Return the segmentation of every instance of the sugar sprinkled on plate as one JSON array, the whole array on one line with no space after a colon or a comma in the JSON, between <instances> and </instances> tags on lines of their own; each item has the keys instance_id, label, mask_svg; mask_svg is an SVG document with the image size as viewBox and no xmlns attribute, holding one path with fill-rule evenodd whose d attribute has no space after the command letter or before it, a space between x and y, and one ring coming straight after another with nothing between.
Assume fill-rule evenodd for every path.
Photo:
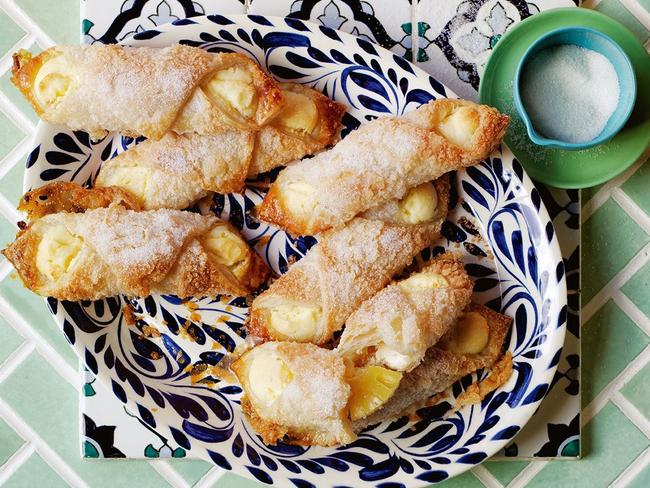
<instances>
[{"instance_id":1,"label":"sugar sprinkled on plate","mask_svg":"<svg viewBox=\"0 0 650 488\"><path fill-rule=\"evenodd\" d=\"M620 92L618 77L612 64L605 56L592 50L574 45L567 44L550 47L543 50L530 60L524 68L520 89L523 103L535 129L545 137L572 143L582 143L590 141L597 137L603 130L617 106Z\"/></svg>"}]
</instances>

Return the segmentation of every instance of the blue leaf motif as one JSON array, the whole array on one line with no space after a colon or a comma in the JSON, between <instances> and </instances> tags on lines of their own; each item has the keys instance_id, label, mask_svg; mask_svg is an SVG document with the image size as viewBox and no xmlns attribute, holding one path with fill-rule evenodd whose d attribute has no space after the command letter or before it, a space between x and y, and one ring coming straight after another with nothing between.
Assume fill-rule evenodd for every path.
<instances>
[{"instance_id":1,"label":"blue leaf motif","mask_svg":"<svg viewBox=\"0 0 650 488\"><path fill-rule=\"evenodd\" d=\"M214 452L210 450L207 450L209 456L213 462L222 468L226 470L231 470L232 468L230 464L222 454Z\"/></svg>"},{"instance_id":2,"label":"blue leaf motif","mask_svg":"<svg viewBox=\"0 0 650 488\"><path fill-rule=\"evenodd\" d=\"M84 154L84 152L78 145L71 136L66 133L58 133L52 139L55 145L60 149L69 153ZM72 160L76 161L76 158Z\"/></svg>"},{"instance_id":3,"label":"blue leaf motif","mask_svg":"<svg viewBox=\"0 0 650 488\"><path fill-rule=\"evenodd\" d=\"M457 462L465 464L478 464L487 458L487 454L483 452L476 452L470 453L465 455L458 458Z\"/></svg>"},{"instance_id":4,"label":"blue leaf motif","mask_svg":"<svg viewBox=\"0 0 650 488\"><path fill-rule=\"evenodd\" d=\"M84 361L86 366L96 375L98 374L98 365L96 360L90 351L86 348L85 350L85 354Z\"/></svg>"},{"instance_id":5,"label":"blue leaf motif","mask_svg":"<svg viewBox=\"0 0 650 488\"><path fill-rule=\"evenodd\" d=\"M156 423L154 418L151 412L146 408L139 404L135 404L137 405L138 413L141 419L149 425L154 428L156 427Z\"/></svg>"},{"instance_id":6,"label":"blue leaf motif","mask_svg":"<svg viewBox=\"0 0 650 488\"><path fill-rule=\"evenodd\" d=\"M298 54L291 52L286 53L286 58L293 64L302 68L310 69L319 68L320 65L309 59Z\"/></svg>"},{"instance_id":7,"label":"blue leaf motif","mask_svg":"<svg viewBox=\"0 0 650 488\"><path fill-rule=\"evenodd\" d=\"M431 471L428 471L418 475L416 479L430 483L438 483L448 478L449 476L447 472L439 470L435 470Z\"/></svg>"},{"instance_id":8,"label":"blue leaf motif","mask_svg":"<svg viewBox=\"0 0 650 488\"><path fill-rule=\"evenodd\" d=\"M31 168L38 159L38 158L40 151L40 144L34 148L30 153L27 158L25 165L27 169Z\"/></svg>"},{"instance_id":9,"label":"blue leaf motif","mask_svg":"<svg viewBox=\"0 0 650 488\"><path fill-rule=\"evenodd\" d=\"M468 194L470 198L485 208L490 208L488 203L478 189L473 185L467 181L463 179L462 184L463 190Z\"/></svg>"},{"instance_id":10,"label":"blue leaf motif","mask_svg":"<svg viewBox=\"0 0 650 488\"><path fill-rule=\"evenodd\" d=\"M133 37L133 39L140 40L146 40L151 39L161 34L161 32L156 30L149 30L138 33L136 33Z\"/></svg>"},{"instance_id":11,"label":"blue leaf motif","mask_svg":"<svg viewBox=\"0 0 650 488\"><path fill-rule=\"evenodd\" d=\"M514 437L520 430L520 426L512 425L501 430L495 434L492 438L492 440L510 439Z\"/></svg>"},{"instance_id":12,"label":"blue leaf motif","mask_svg":"<svg viewBox=\"0 0 650 488\"><path fill-rule=\"evenodd\" d=\"M527 395L525 399L523 400L522 405L526 405L540 401L545 395L549 385L544 383L536 386L531 393Z\"/></svg>"},{"instance_id":13,"label":"blue leaf motif","mask_svg":"<svg viewBox=\"0 0 650 488\"><path fill-rule=\"evenodd\" d=\"M383 461L363 469L359 471L359 478L365 481L376 481L388 478L399 471L400 465L398 458L391 455L390 457Z\"/></svg>"},{"instance_id":14,"label":"blue leaf motif","mask_svg":"<svg viewBox=\"0 0 650 488\"><path fill-rule=\"evenodd\" d=\"M187 450L191 450L191 445L189 440L188 440L187 436L180 431L170 426L170 430L175 441L177 443L182 447Z\"/></svg>"},{"instance_id":15,"label":"blue leaf motif","mask_svg":"<svg viewBox=\"0 0 650 488\"><path fill-rule=\"evenodd\" d=\"M493 220L491 226L494 238L493 241L505 257L506 257L512 262L512 258L506 242L505 232L503 222L497 220Z\"/></svg>"},{"instance_id":16,"label":"blue leaf motif","mask_svg":"<svg viewBox=\"0 0 650 488\"><path fill-rule=\"evenodd\" d=\"M193 423L185 419L182 424L183 431L196 439L206 442L215 443L222 442L230 438L233 430L232 427L227 429L216 429Z\"/></svg>"},{"instance_id":17,"label":"blue leaf motif","mask_svg":"<svg viewBox=\"0 0 650 488\"><path fill-rule=\"evenodd\" d=\"M388 101L389 100L389 96L383 84L375 78L361 71L356 70L350 72L349 77L356 85L383 98ZM345 75L344 73L342 80L346 79Z\"/></svg>"}]
</instances>

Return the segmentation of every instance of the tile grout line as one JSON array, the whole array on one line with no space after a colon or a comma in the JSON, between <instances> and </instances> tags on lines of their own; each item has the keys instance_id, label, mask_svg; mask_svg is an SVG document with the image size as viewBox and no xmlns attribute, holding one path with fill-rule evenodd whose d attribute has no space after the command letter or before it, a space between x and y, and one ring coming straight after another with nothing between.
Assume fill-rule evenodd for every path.
<instances>
[{"instance_id":1,"label":"tile grout line","mask_svg":"<svg viewBox=\"0 0 650 488\"><path fill-rule=\"evenodd\" d=\"M0 364L0 383L7 379L24 361L35 349L35 343L29 340L26 340L12 352L4 362Z\"/></svg>"},{"instance_id":2,"label":"tile grout line","mask_svg":"<svg viewBox=\"0 0 650 488\"><path fill-rule=\"evenodd\" d=\"M26 135L31 135L35 132L36 126L18 107L11 102L7 95L0 91L0 110Z\"/></svg>"},{"instance_id":3,"label":"tile grout line","mask_svg":"<svg viewBox=\"0 0 650 488\"><path fill-rule=\"evenodd\" d=\"M503 486L494 476L484 465L480 464L473 468L470 472L487 488L503 488Z\"/></svg>"},{"instance_id":4,"label":"tile grout line","mask_svg":"<svg viewBox=\"0 0 650 488\"><path fill-rule=\"evenodd\" d=\"M160 474L163 479L169 483L172 487L177 488L192 488L166 460L151 460L147 462L154 470Z\"/></svg>"},{"instance_id":5,"label":"tile grout line","mask_svg":"<svg viewBox=\"0 0 650 488\"><path fill-rule=\"evenodd\" d=\"M650 336L650 319L620 290L616 290L612 294L611 298L618 307L626 313L633 321L646 335Z\"/></svg>"},{"instance_id":6,"label":"tile grout line","mask_svg":"<svg viewBox=\"0 0 650 488\"><path fill-rule=\"evenodd\" d=\"M647 364L650 359L650 345L647 345L636 357L632 359L622 371L604 387L596 397L592 399L590 403L583 407L581 414L581 426L585 426L610 400L614 394L626 383L633 377Z\"/></svg>"},{"instance_id":7,"label":"tile grout line","mask_svg":"<svg viewBox=\"0 0 650 488\"><path fill-rule=\"evenodd\" d=\"M14 453L0 468L0 486L4 485L16 472L32 455L35 451L34 445L30 442L27 441L21 445Z\"/></svg>"},{"instance_id":8,"label":"tile grout line","mask_svg":"<svg viewBox=\"0 0 650 488\"><path fill-rule=\"evenodd\" d=\"M411 7L411 52L412 50L411 58L411 62L417 66L419 61L417 61L419 50L418 18L419 10L419 0L412 0Z\"/></svg>"},{"instance_id":9,"label":"tile grout line","mask_svg":"<svg viewBox=\"0 0 650 488\"><path fill-rule=\"evenodd\" d=\"M639 411L636 406L629 401L619 390L612 395L611 401L646 437L650 439L650 421L646 418L644 414Z\"/></svg>"},{"instance_id":10,"label":"tile grout line","mask_svg":"<svg viewBox=\"0 0 650 488\"><path fill-rule=\"evenodd\" d=\"M650 30L650 13L643 7L639 4L637 0L620 0L620 2L629 12L632 16L648 30Z\"/></svg>"},{"instance_id":11,"label":"tile grout line","mask_svg":"<svg viewBox=\"0 0 650 488\"><path fill-rule=\"evenodd\" d=\"M622 473L613 481L611 486L614 488L623 488L629 485L650 463L650 447L648 447L634 460L630 463Z\"/></svg>"},{"instance_id":12,"label":"tile grout line","mask_svg":"<svg viewBox=\"0 0 650 488\"><path fill-rule=\"evenodd\" d=\"M513 479L507 486L507 488L524 488L550 461L531 461L527 466L523 468L521 472L516 476Z\"/></svg>"},{"instance_id":13,"label":"tile grout line","mask_svg":"<svg viewBox=\"0 0 650 488\"><path fill-rule=\"evenodd\" d=\"M224 469L217 466L214 466L202 477L197 481L193 488L212 488L221 477L223 477L226 472Z\"/></svg>"},{"instance_id":14,"label":"tile grout line","mask_svg":"<svg viewBox=\"0 0 650 488\"><path fill-rule=\"evenodd\" d=\"M35 450L44 461L65 481L71 486L82 488L90 488L76 472L31 428L24 419L23 419L0 397L0 417L4 419L19 435L33 444Z\"/></svg>"},{"instance_id":15,"label":"tile grout line","mask_svg":"<svg viewBox=\"0 0 650 488\"><path fill-rule=\"evenodd\" d=\"M612 199L628 214L630 218L642 228L646 234L650 235L650 217L644 210L640 208L632 198L619 188L615 188L612 192Z\"/></svg>"},{"instance_id":16,"label":"tile grout line","mask_svg":"<svg viewBox=\"0 0 650 488\"><path fill-rule=\"evenodd\" d=\"M0 281L4 280L7 276L11 274L14 269L12 265L5 259L1 259L0 257Z\"/></svg>"},{"instance_id":17,"label":"tile grout line","mask_svg":"<svg viewBox=\"0 0 650 488\"><path fill-rule=\"evenodd\" d=\"M9 17L25 31L29 33L32 33L40 45L50 46L56 43L19 7L18 7L13 0L0 0L0 6Z\"/></svg>"},{"instance_id":18,"label":"tile grout line","mask_svg":"<svg viewBox=\"0 0 650 488\"><path fill-rule=\"evenodd\" d=\"M583 324L589 320L606 302L611 295L628 281L646 264L650 258L650 243L648 243L634 256L628 262L611 280L602 287L600 291L593 296L586 305L582 306L581 313L581 323Z\"/></svg>"},{"instance_id":19,"label":"tile grout line","mask_svg":"<svg viewBox=\"0 0 650 488\"><path fill-rule=\"evenodd\" d=\"M0 215L4 216L8 221L14 225L14 228L17 228L15 223L23 219L22 215L17 210L7 199L4 195L0 193Z\"/></svg>"}]
</instances>

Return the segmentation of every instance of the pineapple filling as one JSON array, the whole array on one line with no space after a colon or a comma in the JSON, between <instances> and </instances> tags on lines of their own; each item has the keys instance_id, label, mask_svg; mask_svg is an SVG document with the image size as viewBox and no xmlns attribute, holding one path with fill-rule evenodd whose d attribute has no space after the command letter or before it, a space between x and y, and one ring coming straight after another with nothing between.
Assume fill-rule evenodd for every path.
<instances>
[{"instance_id":1,"label":"pineapple filling","mask_svg":"<svg viewBox=\"0 0 650 488\"><path fill-rule=\"evenodd\" d=\"M287 91L282 91L285 98L285 106L276 119L279 124L288 129L304 133L311 133L317 125L319 115L315 102L305 95Z\"/></svg>"},{"instance_id":2,"label":"pineapple filling","mask_svg":"<svg viewBox=\"0 0 650 488\"><path fill-rule=\"evenodd\" d=\"M82 239L72 234L62 225L58 225L47 230L42 237L37 249L36 260L36 265L37 269L51 280L56 282L73 267L84 244Z\"/></svg>"},{"instance_id":3,"label":"pineapple filling","mask_svg":"<svg viewBox=\"0 0 650 488\"><path fill-rule=\"evenodd\" d=\"M476 312L467 312L459 321L456 325L452 338L449 342L449 349L454 352L460 354L478 354L487 346L489 338L489 327L487 321L483 316Z\"/></svg>"},{"instance_id":4,"label":"pineapple filling","mask_svg":"<svg viewBox=\"0 0 650 488\"><path fill-rule=\"evenodd\" d=\"M298 181L299 182L291 182L286 185L283 192L284 194L283 201L284 205L291 214L298 216L307 216L314 211L317 204L317 192L314 187L306 183Z\"/></svg>"},{"instance_id":5,"label":"pineapple filling","mask_svg":"<svg viewBox=\"0 0 650 488\"><path fill-rule=\"evenodd\" d=\"M63 55L57 55L44 63L36 74L33 85L33 95L43 110L49 106L54 104L62 97L63 97L69 88L71 79L63 73L69 70L68 64L65 60Z\"/></svg>"},{"instance_id":6,"label":"pineapple filling","mask_svg":"<svg viewBox=\"0 0 650 488\"><path fill-rule=\"evenodd\" d=\"M438 203L438 196L435 188L433 184L428 182L411 189L398 203L399 213L398 217L401 222L409 224L418 224L430 221L435 217Z\"/></svg>"},{"instance_id":7,"label":"pineapple filling","mask_svg":"<svg viewBox=\"0 0 650 488\"><path fill-rule=\"evenodd\" d=\"M455 110L440 123L438 127L442 135L454 144L466 149L470 149L473 145L474 133L478 128L480 120L477 111L472 107L461 107Z\"/></svg>"},{"instance_id":8,"label":"pineapple filling","mask_svg":"<svg viewBox=\"0 0 650 488\"><path fill-rule=\"evenodd\" d=\"M380 408L384 403L390 399L398 387L402 377L402 373L378 366L374 365L355 370L354 374L348 380L351 390L351 394L348 405L350 412L350 418L354 421L368 416Z\"/></svg>"},{"instance_id":9,"label":"pineapple filling","mask_svg":"<svg viewBox=\"0 0 650 488\"><path fill-rule=\"evenodd\" d=\"M100 171L96 182L96 186L116 186L125 189L135 197L141 205L146 206L148 182L152 174L155 170L152 168L148 168L136 166L116 166L107 171Z\"/></svg>"},{"instance_id":10,"label":"pineapple filling","mask_svg":"<svg viewBox=\"0 0 650 488\"><path fill-rule=\"evenodd\" d=\"M404 293L408 294L414 292L430 289L445 288L449 286L447 279L441 275L425 271L420 273L415 274L408 278L398 283L398 285Z\"/></svg>"},{"instance_id":11,"label":"pineapple filling","mask_svg":"<svg viewBox=\"0 0 650 488\"><path fill-rule=\"evenodd\" d=\"M246 70L239 67L230 67L216 73L207 83L204 87L208 94L224 102L233 108L242 115L248 118L252 118L257 110L257 93L254 86L252 75Z\"/></svg>"},{"instance_id":12,"label":"pineapple filling","mask_svg":"<svg viewBox=\"0 0 650 488\"><path fill-rule=\"evenodd\" d=\"M317 332L317 326L322 314L322 308L288 303L286 304L279 304L268 308L268 319L269 327L274 330L281 339L303 342L310 341L314 339Z\"/></svg>"},{"instance_id":13,"label":"pineapple filling","mask_svg":"<svg viewBox=\"0 0 650 488\"><path fill-rule=\"evenodd\" d=\"M216 225L201 241L204 249L219 263L227 267L234 273L237 278L241 278L241 274L245 271L245 265L247 261L249 250L247 245L244 240L234 233L225 225Z\"/></svg>"},{"instance_id":14,"label":"pineapple filling","mask_svg":"<svg viewBox=\"0 0 650 488\"><path fill-rule=\"evenodd\" d=\"M266 350L258 350L252 356L251 362L248 369L248 381L250 388L250 392L255 402L264 406L270 406L291 382L293 379L293 374L285 362L275 352Z\"/></svg>"}]
</instances>

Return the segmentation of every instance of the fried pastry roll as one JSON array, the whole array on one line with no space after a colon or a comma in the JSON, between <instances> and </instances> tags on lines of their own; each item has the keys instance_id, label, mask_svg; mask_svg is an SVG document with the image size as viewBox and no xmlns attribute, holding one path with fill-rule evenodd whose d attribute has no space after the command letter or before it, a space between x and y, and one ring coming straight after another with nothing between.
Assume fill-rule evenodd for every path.
<instances>
[{"instance_id":1,"label":"fried pastry roll","mask_svg":"<svg viewBox=\"0 0 650 488\"><path fill-rule=\"evenodd\" d=\"M257 131L226 130L214 135L183 134L167 133L159 140L147 140L104 163L95 182L96 187L116 186L131 192L144 209L169 208L181 209L186 208L210 192L228 193L242 190L247 176L253 176L313 153L335 142L338 138L344 107L330 100L318 91L294 83L285 83L281 85L287 103L270 124Z\"/></svg>"},{"instance_id":2,"label":"fried pastry roll","mask_svg":"<svg viewBox=\"0 0 650 488\"><path fill-rule=\"evenodd\" d=\"M167 133L159 140L146 140L102 164L94 185L100 187L116 186L132 194L145 210L163 208L184 209L211 192L229 193L242 190L249 167L254 146L255 134L249 131L226 130L217 135L207 136L192 134L178 135L172 132Z\"/></svg>"},{"instance_id":3,"label":"fried pastry roll","mask_svg":"<svg viewBox=\"0 0 650 488\"><path fill-rule=\"evenodd\" d=\"M243 387L242 409L252 426L261 436L264 442L272 445L281 440L300 444L329 446L349 443L355 438L346 409L350 395L350 387L345 380L345 367L343 361L334 351L323 349L311 344L284 342L267 342L249 351L232 364L232 368Z\"/></svg>"},{"instance_id":4,"label":"fried pastry roll","mask_svg":"<svg viewBox=\"0 0 650 488\"><path fill-rule=\"evenodd\" d=\"M232 295L245 295L261 284L268 275L268 270L260 257L252 251L234 228L214 217L173 210L164 210L137 212L118 206L91 210L81 213L57 213L44 216L20 231L15 241L2 252L16 269L24 285L35 293L64 300L93 300L115 295L144 296L154 293L173 294L182 297L225 294Z\"/></svg>"},{"instance_id":5,"label":"fried pastry roll","mask_svg":"<svg viewBox=\"0 0 650 488\"><path fill-rule=\"evenodd\" d=\"M249 333L262 340L286 340L324 344L331 340L334 333L339 330L353 311L387 284L393 276L411 262L414 256L438 235L439 225L421 228L408 226L394 226L382 222L356 218L345 227L321 234L318 243L307 254L253 301L247 326Z\"/></svg>"},{"instance_id":6,"label":"fried pastry roll","mask_svg":"<svg viewBox=\"0 0 650 488\"><path fill-rule=\"evenodd\" d=\"M314 234L330 228L341 226L358 214L387 201L403 198L409 189L437 178L447 172L474 164L486 157L502 140L509 118L493 108L461 100L435 100L400 118L380 118L362 125L331 149L318 154L313 158L290 165L280 173L258 210L258 217L297 235Z\"/></svg>"},{"instance_id":7,"label":"fried pastry roll","mask_svg":"<svg viewBox=\"0 0 650 488\"><path fill-rule=\"evenodd\" d=\"M358 365L379 364L396 371L407 372L416 367L423 359L427 350L436 343L450 328L470 302L473 285L461 261L447 255L435 259L422 270L403 280L391 284L366 301L348 318L337 349L342 356L350 358Z\"/></svg>"},{"instance_id":8,"label":"fried pastry roll","mask_svg":"<svg viewBox=\"0 0 650 488\"><path fill-rule=\"evenodd\" d=\"M435 394L444 390L461 378L481 368L492 367L501 356L505 338L512 323L512 319L481 305L471 304L467 311L436 345L428 349L423 361L413 370L404 374L398 386L388 400L381 406L368 415L353 421L353 428L356 433L370 425L399 418L410 406L419 404Z\"/></svg>"},{"instance_id":9,"label":"fried pastry roll","mask_svg":"<svg viewBox=\"0 0 650 488\"><path fill-rule=\"evenodd\" d=\"M108 131L118 131L124 134L159 139L170 130L181 133L215 134L226 128L259 129L278 113L284 102L281 92L273 80L252 60L243 55L234 53L211 53L198 48L182 45L157 48L95 44L88 46L54 46L35 56L23 50L13 55L12 82L21 90L39 116L47 122L65 124L70 128L89 132L93 138L101 138Z\"/></svg>"},{"instance_id":10,"label":"fried pastry roll","mask_svg":"<svg viewBox=\"0 0 650 488\"><path fill-rule=\"evenodd\" d=\"M26 212L28 220L32 222L46 215L61 212L80 213L89 209L102 208L118 205L131 210L141 210L140 204L136 200L129 192L117 187L95 188L86 188L71 182L55 181L28 192L21 198L17 210Z\"/></svg>"}]
</instances>

